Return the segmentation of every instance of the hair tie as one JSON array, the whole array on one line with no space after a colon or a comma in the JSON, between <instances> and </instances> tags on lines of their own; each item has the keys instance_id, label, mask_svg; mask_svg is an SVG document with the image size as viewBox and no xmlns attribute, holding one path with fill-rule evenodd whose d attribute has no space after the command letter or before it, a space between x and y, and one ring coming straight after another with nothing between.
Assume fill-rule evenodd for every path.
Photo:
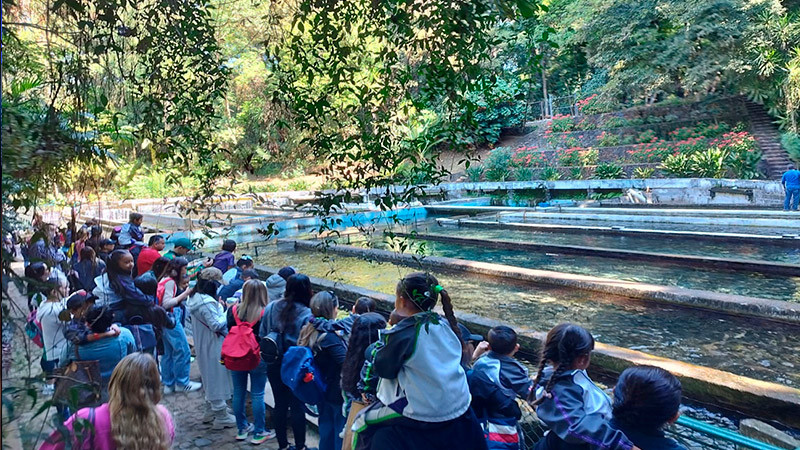
<instances>
[{"instance_id":1,"label":"hair tie","mask_svg":"<svg viewBox=\"0 0 800 450\"><path fill-rule=\"evenodd\" d=\"M440 284L439 286L438 284L433 287L434 292L437 294L444 290L444 289Z\"/></svg>"}]
</instances>

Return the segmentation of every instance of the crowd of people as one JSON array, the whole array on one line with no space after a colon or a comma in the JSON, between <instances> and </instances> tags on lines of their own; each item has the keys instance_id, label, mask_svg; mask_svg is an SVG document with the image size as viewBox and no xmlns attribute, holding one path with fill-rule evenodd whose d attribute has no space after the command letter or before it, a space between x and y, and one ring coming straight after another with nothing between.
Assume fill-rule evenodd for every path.
<instances>
[{"instance_id":1,"label":"crowd of people","mask_svg":"<svg viewBox=\"0 0 800 450\"><path fill-rule=\"evenodd\" d=\"M683 449L664 434L663 428L679 418L681 383L666 370L649 366L630 367L621 374L610 398L587 375L595 342L589 331L575 324L558 324L546 336L538 369L532 377L515 356L519 348L516 331L507 326L496 326L484 337L470 332L454 315L450 294L431 274L419 272L406 275L396 285L394 308L386 319L373 299L361 297L345 315L335 291L314 291L310 278L287 266L263 281L248 256L235 257L236 243L227 239L216 257L189 261L184 257L193 250L192 240L154 235L145 244L140 215L132 213L128 224L107 241L91 222L72 241L59 242L52 226L42 225L40 235L28 245L26 255L30 319L40 330L43 344L42 369L47 374L74 361L99 361L102 395L97 404L60 406L65 428L54 431L41 448L170 449L176 431L169 411L158 403L163 396L204 389L206 403L203 422L213 429L236 428L235 439L257 445L275 438L280 449L306 450L306 412L318 413L319 450L360 449L522 449L524 438L519 422L526 401L549 430L536 444L536 449ZM191 351L186 330L190 329L201 383L190 380ZM264 396L269 386L275 403L268 424ZM246 398L249 391L252 415L247 415ZM162 255L167 243L173 248ZM90 421L93 427L76 425Z\"/></svg>"}]
</instances>

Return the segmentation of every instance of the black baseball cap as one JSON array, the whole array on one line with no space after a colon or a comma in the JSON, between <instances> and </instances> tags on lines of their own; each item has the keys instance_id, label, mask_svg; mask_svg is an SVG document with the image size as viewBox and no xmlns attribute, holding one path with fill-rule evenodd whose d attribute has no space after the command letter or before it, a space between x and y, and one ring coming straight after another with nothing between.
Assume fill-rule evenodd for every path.
<instances>
[{"instance_id":1,"label":"black baseball cap","mask_svg":"<svg viewBox=\"0 0 800 450\"><path fill-rule=\"evenodd\" d=\"M484 340L482 336L477 334L472 334L467 327L460 323L457 324L461 332L461 336L460 337L463 342L480 342Z\"/></svg>"},{"instance_id":2,"label":"black baseball cap","mask_svg":"<svg viewBox=\"0 0 800 450\"><path fill-rule=\"evenodd\" d=\"M72 310L82 307L85 303L89 302L94 303L97 297L91 293L87 293L86 291L81 290L74 293L68 297L66 303L67 309Z\"/></svg>"}]
</instances>

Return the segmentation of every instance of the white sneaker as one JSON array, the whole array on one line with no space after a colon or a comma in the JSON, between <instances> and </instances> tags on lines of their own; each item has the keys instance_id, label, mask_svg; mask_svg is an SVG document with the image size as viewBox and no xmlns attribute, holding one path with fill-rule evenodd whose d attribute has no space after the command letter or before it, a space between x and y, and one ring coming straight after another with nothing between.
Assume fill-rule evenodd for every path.
<instances>
[{"instance_id":1,"label":"white sneaker","mask_svg":"<svg viewBox=\"0 0 800 450\"><path fill-rule=\"evenodd\" d=\"M189 383L184 386L180 386L176 385L175 390L177 392L185 392L183 393L193 392L198 390L201 389L202 385L201 383L197 382L190 381Z\"/></svg>"},{"instance_id":2,"label":"white sneaker","mask_svg":"<svg viewBox=\"0 0 800 450\"><path fill-rule=\"evenodd\" d=\"M163 394L167 395L172 393L175 392L175 388L174 386L170 386L164 385L163 388Z\"/></svg>"}]
</instances>

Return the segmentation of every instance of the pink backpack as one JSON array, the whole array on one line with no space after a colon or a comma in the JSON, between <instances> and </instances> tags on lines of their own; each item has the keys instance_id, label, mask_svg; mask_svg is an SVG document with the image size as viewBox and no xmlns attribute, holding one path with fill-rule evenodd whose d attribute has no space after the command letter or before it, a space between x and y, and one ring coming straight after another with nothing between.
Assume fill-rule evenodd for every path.
<instances>
[{"instance_id":1,"label":"pink backpack","mask_svg":"<svg viewBox=\"0 0 800 450\"><path fill-rule=\"evenodd\" d=\"M222 362L228 370L247 371L255 369L261 361L260 348L254 333L253 328L258 321L250 322L242 322L238 316L236 306L234 306L232 313L236 323L229 331L223 342L221 352Z\"/></svg>"}]
</instances>

